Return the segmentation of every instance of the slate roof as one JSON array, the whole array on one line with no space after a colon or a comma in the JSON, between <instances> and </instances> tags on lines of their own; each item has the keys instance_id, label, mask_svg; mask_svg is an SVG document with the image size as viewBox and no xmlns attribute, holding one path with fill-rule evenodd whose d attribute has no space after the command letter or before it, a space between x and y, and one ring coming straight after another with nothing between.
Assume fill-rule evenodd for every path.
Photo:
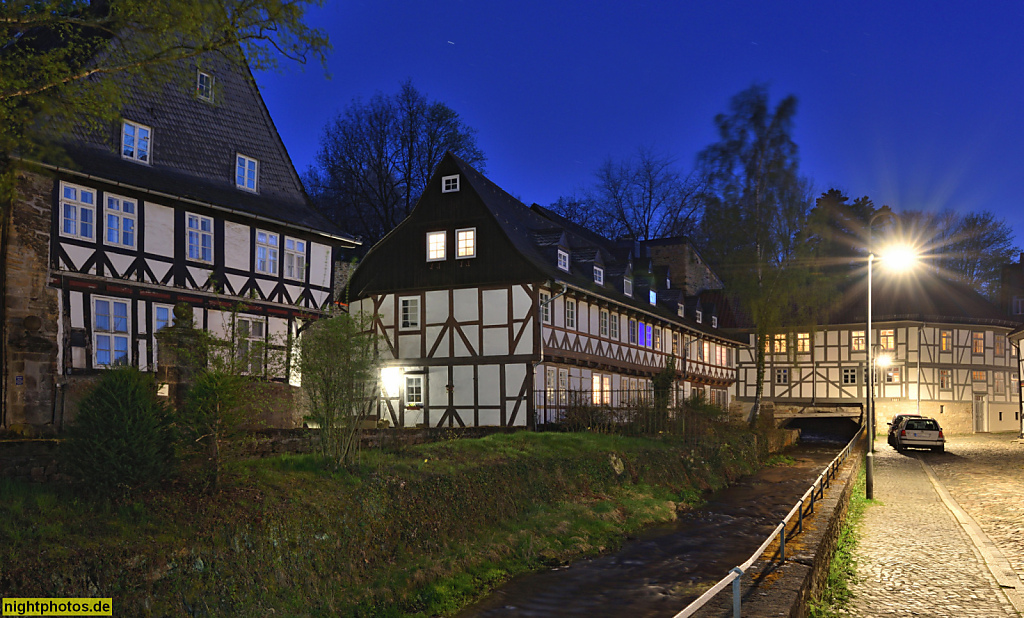
<instances>
[{"instance_id":1,"label":"slate roof","mask_svg":"<svg viewBox=\"0 0 1024 618\"><path fill-rule=\"evenodd\" d=\"M123 81L123 118L152 127L151 166L124 159L119 155L120 124L94 131L81 124L71 135L57 137L77 171L113 181L200 201L272 220L284 225L296 224L353 243L357 242L330 222L311 205L241 52L231 54L213 53L158 68L158 86L144 86L127 76L109 76ZM258 195L235 187L236 153L259 160ZM214 76L213 102L202 101L195 94L197 70ZM64 161L42 161L63 166Z\"/></svg>"}]
</instances>

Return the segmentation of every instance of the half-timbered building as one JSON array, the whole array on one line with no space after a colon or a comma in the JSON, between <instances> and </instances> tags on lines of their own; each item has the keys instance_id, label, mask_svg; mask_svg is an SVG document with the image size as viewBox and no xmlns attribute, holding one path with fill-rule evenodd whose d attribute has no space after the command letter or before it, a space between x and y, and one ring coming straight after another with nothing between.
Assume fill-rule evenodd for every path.
<instances>
[{"instance_id":1,"label":"half-timbered building","mask_svg":"<svg viewBox=\"0 0 1024 618\"><path fill-rule=\"evenodd\" d=\"M67 387L112 365L129 364L152 371L157 361L155 332L171 324L175 303L192 304L197 327L222 330L235 304L244 302L233 336L265 344L296 331L299 320L318 316L332 302L333 252L358 243L325 220L310 204L240 51L234 60L220 53L166 67L164 83L154 89L123 83L122 121L98 130L81 127L57 138L63 153L60 159L22 161L8 244L3 249L6 262L3 413L0 424L61 425Z\"/></svg>"},{"instance_id":2,"label":"half-timbered building","mask_svg":"<svg viewBox=\"0 0 1024 618\"><path fill-rule=\"evenodd\" d=\"M581 394L596 405L616 406L649 389L652 377L674 356L679 397L701 392L717 403L727 406L735 379L736 347L742 345L699 316L686 314L687 297L676 287L668 264L655 264L641 243L608 241L539 206L526 207L457 157L447 154L410 216L369 251L350 280L351 310L372 317L372 330L379 336L385 361L378 414L398 426L533 426L558 420L572 394Z\"/></svg>"},{"instance_id":3,"label":"half-timbered building","mask_svg":"<svg viewBox=\"0 0 1024 618\"><path fill-rule=\"evenodd\" d=\"M1018 349L1009 343L1008 336L1019 324L971 288L946 280L928 271L901 276L882 273L874 279L872 323L875 360L875 401L877 422L882 429L895 413L915 413L936 418L945 430L964 433L1014 430L1020 423L1020 401ZM766 344L766 362L763 386L763 400L774 403L776 413L791 415L864 409L867 396L867 298L866 281L850 285L829 323L771 334ZM752 347L741 351L739 365L739 399L749 407L756 393L756 369Z\"/></svg>"}]
</instances>

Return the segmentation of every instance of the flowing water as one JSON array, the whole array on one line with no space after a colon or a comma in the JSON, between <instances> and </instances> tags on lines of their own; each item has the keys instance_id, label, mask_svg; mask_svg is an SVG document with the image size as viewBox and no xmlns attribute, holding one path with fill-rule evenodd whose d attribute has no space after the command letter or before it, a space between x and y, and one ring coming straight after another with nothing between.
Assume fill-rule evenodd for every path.
<instances>
[{"instance_id":1,"label":"flowing water","mask_svg":"<svg viewBox=\"0 0 1024 618\"><path fill-rule=\"evenodd\" d=\"M568 566L515 578L480 602L457 614L459 618L479 617L604 616L672 616L751 555L770 533L849 438L834 434L818 433L815 441L805 441L785 453L796 460L796 465L766 468L711 496L702 508L683 514L672 524L654 527L629 540L617 552L579 561Z\"/></svg>"}]
</instances>

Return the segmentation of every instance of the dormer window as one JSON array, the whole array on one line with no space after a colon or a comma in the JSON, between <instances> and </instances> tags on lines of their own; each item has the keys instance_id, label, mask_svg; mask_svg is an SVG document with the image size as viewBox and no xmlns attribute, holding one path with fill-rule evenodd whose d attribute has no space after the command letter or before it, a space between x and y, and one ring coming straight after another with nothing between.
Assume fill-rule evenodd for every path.
<instances>
[{"instance_id":1,"label":"dormer window","mask_svg":"<svg viewBox=\"0 0 1024 618\"><path fill-rule=\"evenodd\" d=\"M697 323L702 323L702 311L698 310L695 313L695 318Z\"/></svg>"},{"instance_id":2,"label":"dormer window","mask_svg":"<svg viewBox=\"0 0 1024 618\"><path fill-rule=\"evenodd\" d=\"M149 164L150 162L150 149L152 133L152 128L126 120L124 120L122 130L122 143L121 154L123 158Z\"/></svg>"},{"instance_id":3,"label":"dormer window","mask_svg":"<svg viewBox=\"0 0 1024 618\"><path fill-rule=\"evenodd\" d=\"M677 308L677 313L679 317L685 317L685 309L684 305L680 304L679 304Z\"/></svg>"},{"instance_id":4,"label":"dormer window","mask_svg":"<svg viewBox=\"0 0 1024 618\"><path fill-rule=\"evenodd\" d=\"M593 268L593 272L594 282L600 285L604 285L604 268L595 265Z\"/></svg>"},{"instance_id":5,"label":"dormer window","mask_svg":"<svg viewBox=\"0 0 1024 618\"><path fill-rule=\"evenodd\" d=\"M713 328L717 328L718 326L718 320L717 316L712 316L711 320L711 324Z\"/></svg>"},{"instance_id":6,"label":"dormer window","mask_svg":"<svg viewBox=\"0 0 1024 618\"><path fill-rule=\"evenodd\" d=\"M655 290L649 290L649 302L653 305L657 303L657 294Z\"/></svg>"},{"instance_id":7,"label":"dormer window","mask_svg":"<svg viewBox=\"0 0 1024 618\"><path fill-rule=\"evenodd\" d=\"M671 289L671 282L669 278L667 277L666 276L665 283L665 289Z\"/></svg>"},{"instance_id":8,"label":"dormer window","mask_svg":"<svg viewBox=\"0 0 1024 618\"><path fill-rule=\"evenodd\" d=\"M214 79L212 75L199 71L197 73L196 96L202 101L213 102L213 89Z\"/></svg>"},{"instance_id":9,"label":"dormer window","mask_svg":"<svg viewBox=\"0 0 1024 618\"><path fill-rule=\"evenodd\" d=\"M623 281L623 293L627 296L632 297L633 293L632 285L633 283L631 278L626 277Z\"/></svg>"},{"instance_id":10,"label":"dormer window","mask_svg":"<svg viewBox=\"0 0 1024 618\"><path fill-rule=\"evenodd\" d=\"M257 192L258 182L258 160L241 154L237 154L236 159L236 185L238 188L253 192Z\"/></svg>"},{"instance_id":11,"label":"dormer window","mask_svg":"<svg viewBox=\"0 0 1024 618\"><path fill-rule=\"evenodd\" d=\"M443 176L442 179L442 193L458 192L460 189L460 179L459 175Z\"/></svg>"},{"instance_id":12,"label":"dormer window","mask_svg":"<svg viewBox=\"0 0 1024 618\"><path fill-rule=\"evenodd\" d=\"M557 255L557 265L559 269L568 272L569 270L569 254L566 250L559 249Z\"/></svg>"}]
</instances>

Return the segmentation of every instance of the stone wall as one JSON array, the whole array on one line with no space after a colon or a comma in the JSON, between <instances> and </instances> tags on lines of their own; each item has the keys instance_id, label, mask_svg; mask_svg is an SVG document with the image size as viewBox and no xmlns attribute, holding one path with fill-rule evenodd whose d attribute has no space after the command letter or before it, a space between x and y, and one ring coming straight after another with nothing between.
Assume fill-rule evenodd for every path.
<instances>
[{"instance_id":1,"label":"stone wall","mask_svg":"<svg viewBox=\"0 0 1024 618\"><path fill-rule=\"evenodd\" d=\"M59 441L54 439L43 439L41 440L0 440L0 478L9 478L26 481L39 482L63 481L68 479L61 471L58 456L59 448Z\"/></svg>"},{"instance_id":2,"label":"stone wall","mask_svg":"<svg viewBox=\"0 0 1024 618\"><path fill-rule=\"evenodd\" d=\"M58 290L48 286L54 179L37 174L21 172L18 176L17 196L14 203L7 246L2 248L6 258L6 287L3 300L6 316L2 331L6 342L3 374L3 409L0 415L0 428L36 432L57 424L54 394L62 373L57 366L59 321Z\"/></svg>"}]
</instances>

